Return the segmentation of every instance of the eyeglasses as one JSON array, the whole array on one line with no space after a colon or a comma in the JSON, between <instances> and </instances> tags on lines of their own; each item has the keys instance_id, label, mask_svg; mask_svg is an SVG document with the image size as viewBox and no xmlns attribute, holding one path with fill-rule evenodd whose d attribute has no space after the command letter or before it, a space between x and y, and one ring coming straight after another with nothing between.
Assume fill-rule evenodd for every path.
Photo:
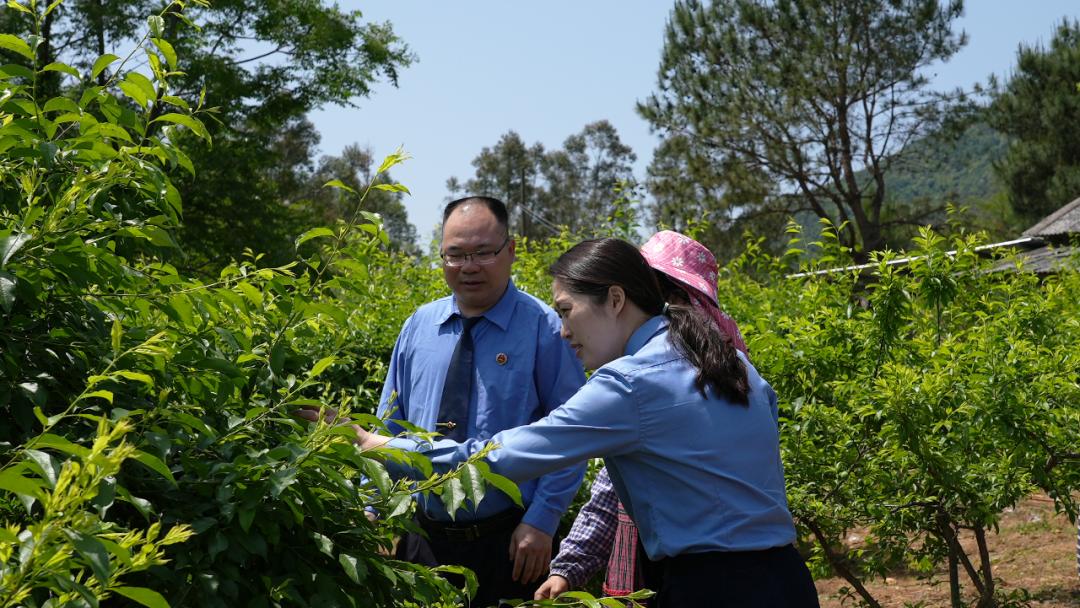
<instances>
[{"instance_id":1,"label":"eyeglasses","mask_svg":"<svg viewBox=\"0 0 1080 608\"><path fill-rule=\"evenodd\" d=\"M463 267L470 259L475 263L479 265L489 265L495 262L497 256L506 246L509 242L509 237L507 237L503 244L493 251L477 251L470 253L440 253L440 256L447 267Z\"/></svg>"}]
</instances>

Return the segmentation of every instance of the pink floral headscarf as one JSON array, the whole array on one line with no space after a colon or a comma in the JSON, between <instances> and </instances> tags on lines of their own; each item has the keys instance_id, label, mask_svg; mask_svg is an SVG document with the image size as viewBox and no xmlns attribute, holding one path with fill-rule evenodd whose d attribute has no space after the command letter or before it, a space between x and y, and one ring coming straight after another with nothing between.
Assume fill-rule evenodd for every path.
<instances>
[{"instance_id":1,"label":"pink floral headscarf","mask_svg":"<svg viewBox=\"0 0 1080 608\"><path fill-rule=\"evenodd\" d=\"M717 296L717 274L718 266L714 255L704 246L695 240L674 231L664 230L653 235L640 250L652 268L664 274L686 289L692 304L704 312L715 321L721 330L732 339L733 345L744 354L748 354L747 347L735 321L720 309Z\"/></svg>"}]
</instances>

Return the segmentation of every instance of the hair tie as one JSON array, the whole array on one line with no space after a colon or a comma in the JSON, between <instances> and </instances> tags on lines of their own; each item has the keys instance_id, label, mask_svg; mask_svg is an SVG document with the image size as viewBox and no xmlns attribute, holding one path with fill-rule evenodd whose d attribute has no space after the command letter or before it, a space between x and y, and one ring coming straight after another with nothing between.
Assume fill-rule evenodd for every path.
<instances>
[{"instance_id":1,"label":"hair tie","mask_svg":"<svg viewBox=\"0 0 1080 608\"><path fill-rule=\"evenodd\" d=\"M670 306L669 303L665 302L661 313L662 316L669 316L669 310Z\"/></svg>"}]
</instances>

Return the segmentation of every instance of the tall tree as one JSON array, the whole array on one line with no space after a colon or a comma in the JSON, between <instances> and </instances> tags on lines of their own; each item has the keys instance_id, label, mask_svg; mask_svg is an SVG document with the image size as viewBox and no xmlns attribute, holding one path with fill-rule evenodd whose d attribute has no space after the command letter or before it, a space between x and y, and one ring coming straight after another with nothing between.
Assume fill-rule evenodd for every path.
<instances>
[{"instance_id":1,"label":"tall tree","mask_svg":"<svg viewBox=\"0 0 1080 608\"><path fill-rule=\"evenodd\" d=\"M621 141L615 128L606 119L585 126L582 131L568 137L561 148L548 151L539 143L528 146L514 130L504 134L495 146L483 148L472 162L475 174L463 183L455 177L447 179L447 188L452 196L470 194L496 196L508 204L514 229L521 237L542 238L556 233L564 226L576 231L602 220L611 212L613 202L617 199L616 188L621 184L633 181L632 163L637 159L635 153Z\"/></svg>"},{"instance_id":2,"label":"tall tree","mask_svg":"<svg viewBox=\"0 0 1080 608\"><path fill-rule=\"evenodd\" d=\"M514 130L502 135L494 147L484 147L471 163L475 168L474 176L464 182L464 194L493 196L507 203L511 224L520 236L533 237L545 231L544 224L548 221L538 213L540 164L544 154L544 147L538 143L529 147Z\"/></svg>"},{"instance_id":3,"label":"tall tree","mask_svg":"<svg viewBox=\"0 0 1080 608\"><path fill-rule=\"evenodd\" d=\"M1005 158L994 168L1007 187L1009 200L1015 211L1030 222L1037 221L1080 195L1080 124L1075 118L1080 115L1080 22L1064 20L1058 27L1048 48L1038 45L1021 45L1018 52L1017 65L1007 83L1002 86L992 83L992 100L987 110L987 119L993 127L1009 136L1012 141Z\"/></svg>"},{"instance_id":4,"label":"tall tree","mask_svg":"<svg viewBox=\"0 0 1080 608\"><path fill-rule=\"evenodd\" d=\"M678 1L668 22L659 74L659 91L639 105L639 111L663 137L683 136L690 140L688 161L742 167L736 172L718 171L728 190L760 192L757 188L741 188L737 180L766 178L775 184L770 200L739 200L729 194L716 203L749 212L777 207L789 213L805 210L844 226L840 239L860 257L884 245L887 226L918 221L921 215L886 218L882 210L887 200L884 176L910 142L934 129L953 99L930 91L924 68L953 55L965 43L965 36L951 31L952 22L962 13L960 0L719 0L706 4L699 0Z\"/></svg>"},{"instance_id":5,"label":"tall tree","mask_svg":"<svg viewBox=\"0 0 1080 608\"><path fill-rule=\"evenodd\" d=\"M586 125L581 132L570 136L564 141L562 149L550 151L541 161L541 170L546 186L540 198L540 210L554 223L577 230L608 215L616 188L621 184L633 181L633 164L637 157L630 147L623 144L615 128L606 119Z\"/></svg>"}]
</instances>

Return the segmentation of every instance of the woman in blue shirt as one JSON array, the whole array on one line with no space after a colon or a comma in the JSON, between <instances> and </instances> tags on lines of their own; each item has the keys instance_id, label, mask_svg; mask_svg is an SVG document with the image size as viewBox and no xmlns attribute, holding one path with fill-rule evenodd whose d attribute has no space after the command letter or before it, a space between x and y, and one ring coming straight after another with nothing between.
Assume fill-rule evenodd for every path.
<instances>
[{"instance_id":1,"label":"woman in blue shirt","mask_svg":"<svg viewBox=\"0 0 1080 608\"><path fill-rule=\"evenodd\" d=\"M661 582L656 605L663 607L725 606L784 607L818 606L816 592L805 564L793 546L796 532L787 506L779 445L776 394L741 353L735 350L712 321L689 306L666 305L651 268L633 245L614 238L582 242L561 256L551 268L555 308L562 318L562 334L593 375L579 392L545 418L534 423L498 433L490 441L501 446L487 456L493 471L519 482L595 457L603 457L618 495L636 523L648 558L657 563ZM439 440L430 445L404 438L392 439L358 430L362 447L392 446L424 451L438 469L449 469L483 448L487 442Z\"/></svg>"}]
</instances>

